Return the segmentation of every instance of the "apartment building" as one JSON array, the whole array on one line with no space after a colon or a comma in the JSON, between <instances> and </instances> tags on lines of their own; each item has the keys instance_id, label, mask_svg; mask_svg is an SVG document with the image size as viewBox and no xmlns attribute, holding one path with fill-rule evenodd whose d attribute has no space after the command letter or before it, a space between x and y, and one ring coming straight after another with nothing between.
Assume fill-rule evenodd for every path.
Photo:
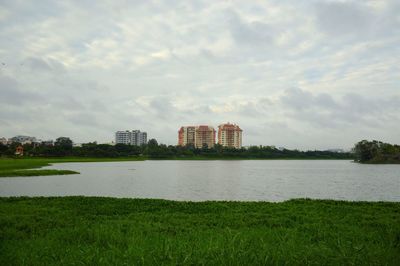
<instances>
[{"instance_id":1,"label":"apartment building","mask_svg":"<svg viewBox=\"0 0 400 266\"><path fill-rule=\"evenodd\" d=\"M206 145L209 149L215 145L215 138L216 132L214 128L210 126L206 125L200 125L198 126L184 126L179 129L178 134L178 145L182 146L191 145L197 148L202 148Z\"/></svg>"},{"instance_id":2,"label":"apartment building","mask_svg":"<svg viewBox=\"0 0 400 266\"><path fill-rule=\"evenodd\" d=\"M214 147L215 143L215 139L216 133L215 129L211 126L204 125L200 125L195 127L195 147L198 148L202 148L205 146L209 148L210 148Z\"/></svg>"},{"instance_id":3,"label":"apartment building","mask_svg":"<svg viewBox=\"0 0 400 266\"><path fill-rule=\"evenodd\" d=\"M242 130L238 125L234 124L226 123L227 124L222 124L218 126L218 143L223 146L225 147L229 147L236 148L238 149L242 147Z\"/></svg>"},{"instance_id":4,"label":"apartment building","mask_svg":"<svg viewBox=\"0 0 400 266\"><path fill-rule=\"evenodd\" d=\"M138 132L136 136L137 144L135 145L141 146L139 145L147 144L147 132Z\"/></svg>"},{"instance_id":5,"label":"apartment building","mask_svg":"<svg viewBox=\"0 0 400 266\"><path fill-rule=\"evenodd\" d=\"M115 134L115 143L118 144L131 144L132 140L131 135L133 134L128 130L124 131L117 131Z\"/></svg>"},{"instance_id":6,"label":"apartment building","mask_svg":"<svg viewBox=\"0 0 400 266\"><path fill-rule=\"evenodd\" d=\"M195 126L183 126L179 129L178 134L178 145L180 146L193 145L194 147L195 143Z\"/></svg>"},{"instance_id":7,"label":"apartment building","mask_svg":"<svg viewBox=\"0 0 400 266\"><path fill-rule=\"evenodd\" d=\"M130 130L126 130L124 131L117 131L115 134L115 143L118 144L136 145L139 146L147 143L147 133L145 132L141 132L140 130L136 130L128 131Z\"/></svg>"}]
</instances>

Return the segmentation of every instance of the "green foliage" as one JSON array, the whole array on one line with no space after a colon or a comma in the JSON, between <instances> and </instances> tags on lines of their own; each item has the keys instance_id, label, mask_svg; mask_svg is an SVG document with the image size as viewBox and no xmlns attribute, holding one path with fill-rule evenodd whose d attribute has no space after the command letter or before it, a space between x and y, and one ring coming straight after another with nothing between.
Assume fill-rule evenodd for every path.
<instances>
[{"instance_id":1,"label":"green foliage","mask_svg":"<svg viewBox=\"0 0 400 266\"><path fill-rule=\"evenodd\" d=\"M398 265L400 258L400 203L382 203L302 200L293 200L281 203L253 202L178 202L158 200L123 199L78 197L42 198L0 198L0 265L7 265L75 265L79 264L102 265L278 265Z\"/></svg>"},{"instance_id":2,"label":"green foliage","mask_svg":"<svg viewBox=\"0 0 400 266\"><path fill-rule=\"evenodd\" d=\"M355 145L353 149L355 156L355 161L363 163L400 163L400 145L393 145L374 140L372 141L362 140Z\"/></svg>"},{"instance_id":3,"label":"green foliage","mask_svg":"<svg viewBox=\"0 0 400 266\"><path fill-rule=\"evenodd\" d=\"M73 143L71 139L67 137L60 137L58 138L57 138L54 144L55 146L59 146L65 149L71 149L73 145Z\"/></svg>"},{"instance_id":4,"label":"green foliage","mask_svg":"<svg viewBox=\"0 0 400 266\"><path fill-rule=\"evenodd\" d=\"M65 157L70 156L83 157L113 158L142 156L152 159L353 159L352 154L327 151L302 151L285 149L281 150L270 146L252 146L247 149L243 148L239 149L223 147L217 143L212 149L205 145L201 148L195 148L192 144L185 147L170 145L160 144L154 139L150 139L147 144L140 146L122 144L110 145L106 144L88 143L84 144L80 147L72 147L72 142L69 138L59 137L54 146L50 146L43 144L38 144L32 145L28 144L24 145L24 152L25 156L42 157ZM0 147L0 155L7 156L12 156L16 150L14 146L4 147Z\"/></svg>"},{"instance_id":5,"label":"green foliage","mask_svg":"<svg viewBox=\"0 0 400 266\"><path fill-rule=\"evenodd\" d=\"M167 146L163 144L159 145L152 144L152 145L143 146L143 155L155 159L235 159L351 159L353 154L347 153L340 153L328 151L306 151L306 152L295 150L286 150L288 149L281 150L268 146L254 146L247 149L243 148L239 149L223 147L217 143L212 149L205 146L199 149L189 145L185 147L171 145Z\"/></svg>"},{"instance_id":6,"label":"green foliage","mask_svg":"<svg viewBox=\"0 0 400 266\"><path fill-rule=\"evenodd\" d=\"M158 143L156 139L150 139L147 144L149 148L154 148L158 146Z\"/></svg>"}]
</instances>

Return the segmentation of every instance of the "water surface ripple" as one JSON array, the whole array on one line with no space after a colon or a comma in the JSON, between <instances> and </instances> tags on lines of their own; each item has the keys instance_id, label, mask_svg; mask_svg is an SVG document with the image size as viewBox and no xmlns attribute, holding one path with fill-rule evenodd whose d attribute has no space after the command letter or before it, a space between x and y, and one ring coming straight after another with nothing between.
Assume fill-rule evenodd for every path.
<instances>
[{"instance_id":1,"label":"water surface ripple","mask_svg":"<svg viewBox=\"0 0 400 266\"><path fill-rule=\"evenodd\" d=\"M0 178L0 196L65 196L76 195L138 198L153 198L194 201L215 200L258 201L280 201L296 198L331 199L344 200L377 201L400 201L400 165L362 165L343 160L217 160L213 161L147 161L80 163L67 163L55 164L44 169L61 169L77 171L82 174L76 175L24 177Z\"/></svg>"}]
</instances>

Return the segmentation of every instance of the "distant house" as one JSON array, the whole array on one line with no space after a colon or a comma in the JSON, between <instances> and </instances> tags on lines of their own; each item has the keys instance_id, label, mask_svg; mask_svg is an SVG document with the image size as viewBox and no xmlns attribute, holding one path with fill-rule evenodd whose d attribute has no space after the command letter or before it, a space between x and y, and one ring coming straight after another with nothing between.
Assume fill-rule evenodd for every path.
<instances>
[{"instance_id":1,"label":"distant house","mask_svg":"<svg viewBox=\"0 0 400 266\"><path fill-rule=\"evenodd\" d=\"M20 135L18 136L13 137L10 139L12 143L31 144L37 142L36 138L34 137L28 136L24 136Z\"/></svg>"},{"instance_id":2,"label":"distant house","mask_svg":"<svg viewBox=\"0 0 400 266\"><path fill-rule=\"evenodd\" d=\"M52 140L45 140L47 141L42 141L41 144L47 146L54 146L54 141Z\"/></svg>"},{"instance_id":3,"label":"distant house","mask_svg":"<svg viewBox=\"0 0 400 266\"><path fill-rule=\"evenodd\" d=\"M339 153L343 153L346 152L342 149L338 148L333 148L335 149L328 149L325 151Z\"/></svg>"},{"instance_id":4,"label":"distant house","mask_svg":"<svg viewBox=\"0 0 400 266\"><path fill-rule=\"evenodd\" d=\"M23 152L23 147L21 146L17 146L15 153L16 156L23 156L24 150Z\"/></svg>"}]
</instances>

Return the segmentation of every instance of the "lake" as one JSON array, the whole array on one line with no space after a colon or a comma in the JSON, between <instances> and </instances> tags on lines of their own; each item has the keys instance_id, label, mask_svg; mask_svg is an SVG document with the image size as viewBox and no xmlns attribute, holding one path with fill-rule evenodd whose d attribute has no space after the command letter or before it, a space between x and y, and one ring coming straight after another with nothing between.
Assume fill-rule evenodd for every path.
<instances>
[{"instance_id":1,"label":"lake","mask_svg":"<svg viewBox=\"0 0 400 266\"><path fill-rule=\"evenodd\" d=\"M212 200L257 201L282 201L295 198L330 199L343 200L372 201L400 201L400 165L363 165L344 160L226 160L204 161L150 161L110 162L82 163L62 163L43 168L44 169L61 169L77 171L81 173L77 175L22 177L0 178L0 196L67 196L76 195L139 198L154 198L176 200L201 201Z\"/></svg>"}]
</instances>

